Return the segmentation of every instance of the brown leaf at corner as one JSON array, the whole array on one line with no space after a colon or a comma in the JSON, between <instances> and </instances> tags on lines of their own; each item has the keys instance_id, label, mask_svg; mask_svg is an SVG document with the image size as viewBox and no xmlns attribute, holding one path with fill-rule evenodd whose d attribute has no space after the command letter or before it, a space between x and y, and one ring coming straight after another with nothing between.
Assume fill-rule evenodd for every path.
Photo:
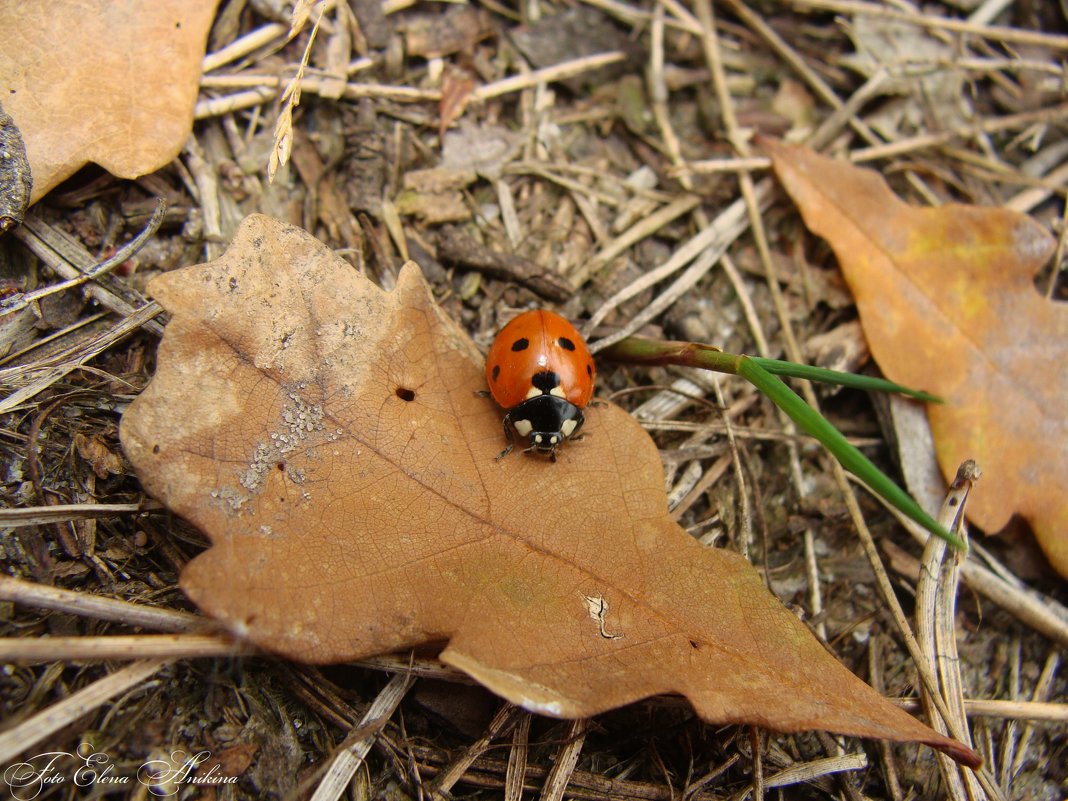
<instances>
[{"instance_id":1,"label":"brown leaf at corner","mask_svg":"<svg viewBox=\"0 0 1068 801\"><path fill-rule=\"evenodd\" d=\"M474 80L466 71L459 69L446 71L442 84L442 92L439 104L439 136L443 141L446 132L457 119L462 115L468 104L475 86Z\"/></svg>"},{"instance_id":2,"label":"brown leaf at corner","mask_svg":"<svg viewBox=\"0 0 1068 801\"><path fill-rule=\"evenodd\" d=\"M588 410L587 436L561 450L558 462L518 454L496 462L502 443L501 410L474 392L484 389L483 359L470 340L435 304L416 266L405 266L392 293L379 290L305 232L256 215L246 221L220 260L156 278L149 289L173 316L159 351L157 376L122 419L122 441L147 490L209 534L214 546L186 566L181 586L201 608L257 644L300 661L340 662L429 642L447 643L440 656L517 705L557 717L584 717L659 693L682 692L708 722L748 722L784 731L822 728L862 736L927 742L972 765L975 753L923 726L852 675L766 590L754 569L735 553L704 548L668 518L657 449L635 420L611 403Z\"/></svg>"},{"instance_id":3,"label":"brown leaf at corner","mask_svg":"<svg viewBox=\"0 0 1068 801\"><path fill-rule=\"evenodd\" d=\"M124 473L122 459L110 450L99 435L88 436L78 432L73 439L73 443L80 457L87 461L91 466L98 478L104 479L111 475L118 475Z\"/></svg>"},{"instance_id":4,"label":"brown leaf at corner","mask_svg":"<svg viewBox=\"0 0 1068 801\"><path fill-rule=\"evenodd\" d=\"M1068 496L1061 489L1068 478L1068 344L1068 306L1042 298L1033 285L1034 274L1051 256L1055 244L1045 229L1026 216L1006 209L949 204L936 208L915 208L899 200L877 173L824 157L808 149L766 141L777 174L803 214L807 227L830 242L854 294L871 351L889 379L945 397L946 404L928 406L928 415L943 475L950 481L966 458L977 461L985 478L969 498L968 516L989 533L1002 529L1016 512L1029 522L1052 565L1068 577Z\"/></svg>"},{"instance_id":5,"label":"brown leaf at corner","mask_svg":"<svg viewBox=\"0 0 1068 801\"><path fill-rule=\"evenodd\" d=\"M58 0L45 4L12 2L0 4L0 90L6 109L21 129L34 179L32 202L91 161L117 176L131 179L159 169L176 156L191 132L205 43L218 0L155 0L143 3L117 3L106 0Z\"/></svg>"}]
</instances>

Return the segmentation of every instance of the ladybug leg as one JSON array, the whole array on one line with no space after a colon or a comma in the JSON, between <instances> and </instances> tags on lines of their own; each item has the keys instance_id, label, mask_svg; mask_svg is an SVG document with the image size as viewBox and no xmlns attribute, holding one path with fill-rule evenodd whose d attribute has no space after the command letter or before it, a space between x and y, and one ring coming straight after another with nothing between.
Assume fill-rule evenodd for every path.
<instances>
[{"instance_id":1,"label":"ladybug leg","mask_svg":"<svg viewBox=\"0 0 1068 801\"><path fill-rule=\"evenodd\" d=\"M511 453L515 446L514 434L512 430L510 418L506 416L503 422L503 428L505 436L508 441L507 447L496 456L496 461L499 462Z\"/></svg>"},{"instance_id":2,"label":"ladybug leg","mask_svg":"<svg viewBox=\"0 0 1068 801\"><path fill-rule=\"evenodd\" d=\"M483 398L487 398L491 396L491 393L487 390L477 390L473 393L476 397Z\"/></svg>"}]
</instances>

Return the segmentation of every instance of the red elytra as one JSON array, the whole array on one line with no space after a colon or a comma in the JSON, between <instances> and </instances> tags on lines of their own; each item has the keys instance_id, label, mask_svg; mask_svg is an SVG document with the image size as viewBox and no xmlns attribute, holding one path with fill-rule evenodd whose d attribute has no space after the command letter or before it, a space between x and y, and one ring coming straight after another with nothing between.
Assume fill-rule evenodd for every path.
<instances>
[{"instance_id":1,"label":"red elytra","mask_svg":"<svg viewBox=\"0 0 1068 801\"><path fill-rule=\"evenodd\" d=\"M555 455L556 447L579 430L584 420L583 411L593 396L595 366L585 340L569 321L556 313L544 310L533 310L518 315L499 332L490 349L486 365L486 376L491 395L507 411L503 427L510 444L498 458L508 455L514 444L513 432L528 441L528 449Z\"/></svg>"}]
</instances>

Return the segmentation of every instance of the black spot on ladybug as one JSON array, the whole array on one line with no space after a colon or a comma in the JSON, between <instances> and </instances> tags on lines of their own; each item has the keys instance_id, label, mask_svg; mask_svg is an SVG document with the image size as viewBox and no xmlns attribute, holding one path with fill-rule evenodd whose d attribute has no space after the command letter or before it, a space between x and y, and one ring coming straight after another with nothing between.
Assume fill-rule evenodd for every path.
<instances>
[{"instance_id":1,"label":"black spot on ladybug","mask_svg":"<svg viewBox=\"0 0 1068 801\"><path fill-rule=\"evenodd\" d=\"M492 369L492 378L495 382L498 378L501 370L500 365L495 365Z\"/></svg>"},{"instance_id":2,"label":"black spot on ladybug","mask_svg":"<svg viewBox=\"0 0 1068 801\"><path fill-rule=\"evenodd\" d=\"M559 346L564 349L570 351L575 351L576 347L573 341L566 337L559 337L558 342Z\"/></svg>"},{"instance_id":3,"label":"black spot on ladybug","mask_svg":"<svg viewBox=\"0 0 1068 801\"><path fill-rule=\"evenodd\" d=\"M529 347L529 340L526 338L521 338L512 343L511 350L514 352L521 352Z\"/></svg>"},{"instance_id":4,"label":"black spot on ladybug","mask_svg":"<svg viewBox=\"0 0 1068 801\"><path fill-rule=\"evenodd\" d=\"M587 364L586 369L587 374L591 379L593 376L593 369L591 364Z\"/></svg>"},{"instance_id":5,"label":"black spot on ladybug","mask_svg":"<svg viewBox=\"0 0 1068 801\"><path fill-rule=\"evenodd\" d=\"M533 386L545 394L549 394L551 390L560 385L560 380L558 375L552 371L543 371L535 374L532 378L532 382Z\"/></svg>"},{"instance_id":6,"label":"black spot on ladybug","mask_svg":"<svg viewBox=\"0 0 1068 801\"><path fill-rule=\"evenodd\" d=\"M407 402L415 401L415 392L409 388L401 387L396 388L396 396Z\"/></svg>"}]
</instances>

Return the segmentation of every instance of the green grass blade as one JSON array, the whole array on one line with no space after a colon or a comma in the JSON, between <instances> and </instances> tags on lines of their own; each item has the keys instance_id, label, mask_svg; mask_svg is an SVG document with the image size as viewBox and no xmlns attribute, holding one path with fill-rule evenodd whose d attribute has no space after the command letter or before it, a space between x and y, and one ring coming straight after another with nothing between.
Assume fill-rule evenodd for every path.
<instances>
[{"instance_id":1,"label":"green grass blade","mask_svg":"<svg viewBox=\"0 0 1068 801\"><path fill-rule=\"evenodd\" d=\"M772 375L781 375L865 390L899 393L927 402L943 403L943 399L926 392L909 388L884 379L847 373L785 361L758 357L747 357Z\"/></svg>"},{"instance_id":2,"label":"green grass blade","mask_svg":"<svg viewBox=\"0 0 1068 801\"><path fill-rule=\"evenodd\" d=\"M967 551L967 547L963 541L945 529L894 482L881 471L856 448L830 423L806 403L779 379L766 370L754 359L743 356L738 364L738 372L768 397L806 432L824 445L842 466L866 483L868 487L905 515L960 550Z\"/></svg>"}]
</instances>

